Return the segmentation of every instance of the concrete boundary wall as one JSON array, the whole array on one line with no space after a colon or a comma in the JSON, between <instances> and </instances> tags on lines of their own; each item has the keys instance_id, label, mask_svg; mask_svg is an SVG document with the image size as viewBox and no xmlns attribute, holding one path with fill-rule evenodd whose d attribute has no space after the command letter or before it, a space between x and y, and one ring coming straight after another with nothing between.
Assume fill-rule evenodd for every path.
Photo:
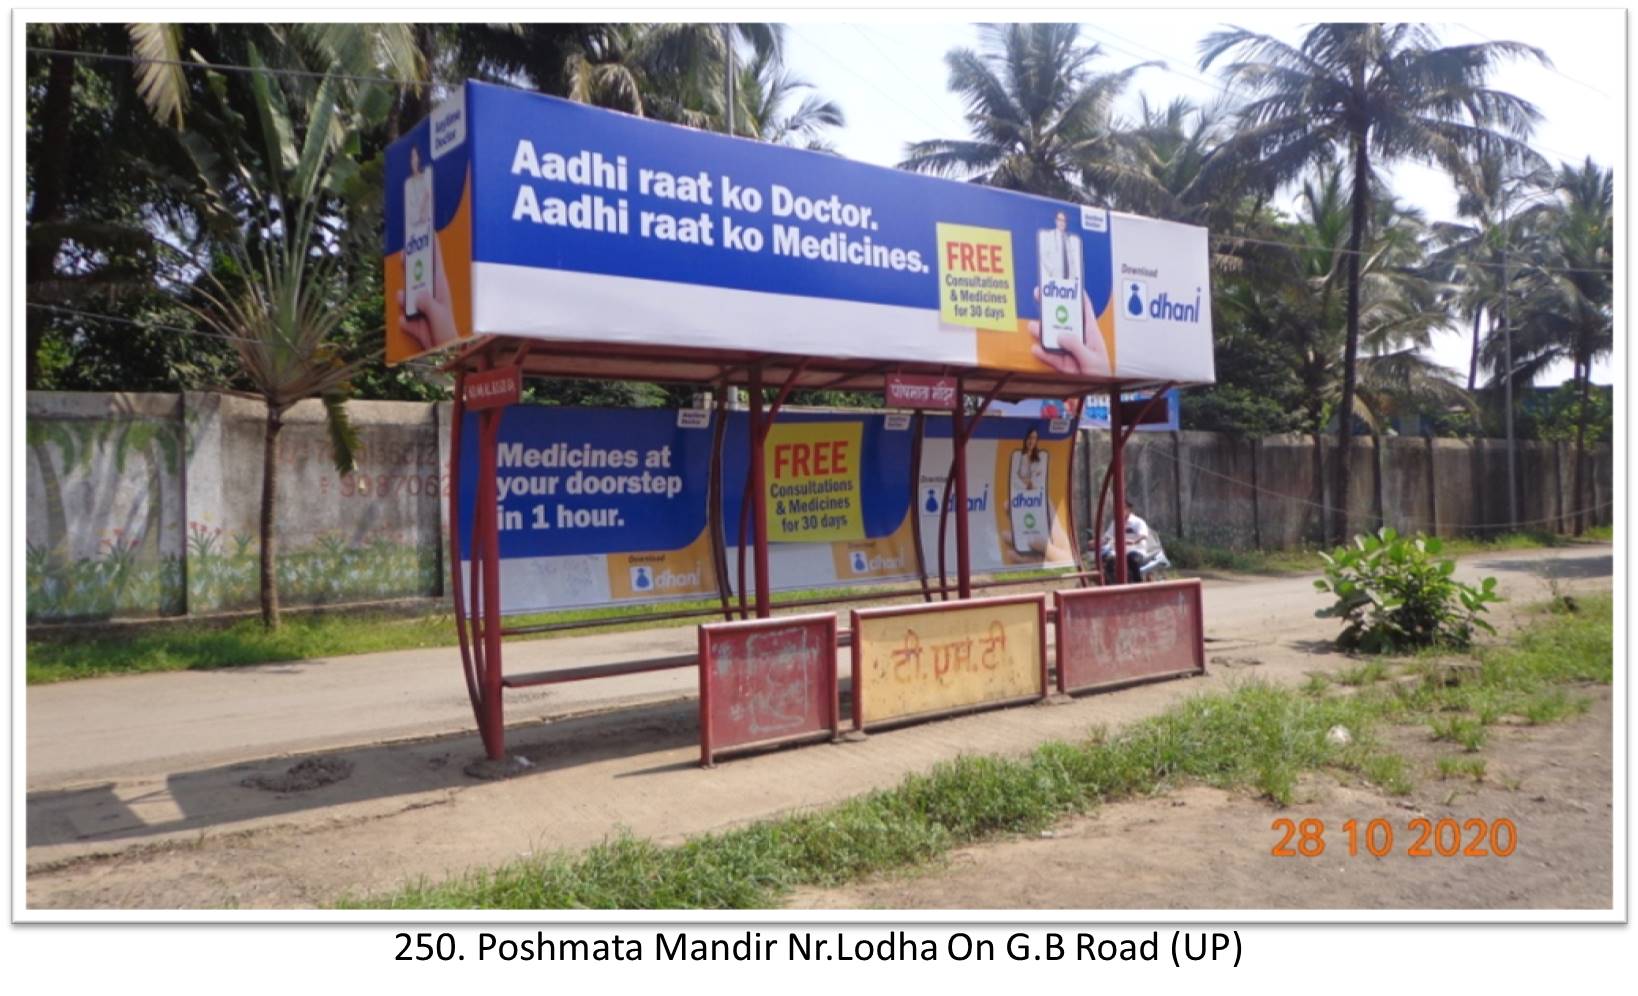
<instances>
[{"instance_id":1,"label":"concrete boundary wall","mask_svg":"<svg viewBox=\"0 0 1638 996\"><path fill-rule=\"evenodd\" d=\"M27 398L26 584L30 623L215 613L254 608L258 603L259 530L265 409L258 399L193 391L182 395L30 392ZM279 440L278 526L280 601L287 606L312 606L442 594L443 564L439 507L443 487L438 406L419 403L355 401L348 406L361 443L354 474L340 475L333 466L322 404L314 399L288 411Z\"/></svg>"},{"instance_id":2,"label":"concrete boundary wall","mask_svg":"<svg viewBox=\"0 0 1638 996\"><path fill-rule=\"evenodd\" d=\"M254 398L206 392L177 395L29 392L25 441L27 617L30 622L63 622L219 613L255 607L265 408ZM332 605L444 594L449 404L355 401L348 406L362 443L357 472L342 476L332 467L322 405L309 400L288 412L279 445L280 594L286 606ZM1128 495L1164 539L1243 549L1316 545L1322 541L1334 474L1335 437L1283 435L1252 439L1186 431L1136 433L1128 450ZM1348 506L1354 531L1387 525L1446 536L1493 534L1508 529L1506 444L1495 440L1387 438L1381 448L1364 436L1356 441ZM1573 514L1573 445L1527 442L1517 447L1520 527L1568 532ZM1094 507L1111 449L1107 431L1082 430L1072 494L1083 542L1090 537ZM1608 446L1588 451L1589 525L1613 522L1613 458Z\"/></svg>"}]
</instances>

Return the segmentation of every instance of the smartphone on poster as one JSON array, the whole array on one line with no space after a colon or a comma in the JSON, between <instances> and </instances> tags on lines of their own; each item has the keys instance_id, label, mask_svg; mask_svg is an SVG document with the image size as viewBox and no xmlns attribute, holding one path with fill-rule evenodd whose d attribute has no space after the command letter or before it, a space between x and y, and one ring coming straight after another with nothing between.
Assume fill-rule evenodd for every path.
<instances>
[{"instance_id":1,"label":"smartphone on poster","mask_svg":"<svg viewBox=\"0 0 1638 996\"><path fill-rule=\"evenodd\" d=\"M1039 326L1040 347L1045 351L1061 354L1066 352L1059 343L1067 335L1080 342L1085 342L1082 268L1084 257L1082 237L1069 231L1067 211L1061 210L1056 213L1053 227L1039 231L1037 237L1039 280L1037 295L1041 310Z\"/></svg>"},{"instance_id":2,"label":"smartphone on poster","mask_svg":"<svg viewBox=\"0 0 1638 996\"><path fill-rule=\"evenodd\" d=\"M1040 290L1042 315L1040 323L1041 348L1056 353L1067 352L1058 344L1065 334L1076 340L1084 343L1085 333L1081 280L1073 279L1043 279Z\"/></svg>"},{"instance_id":3,"label":"smartphone on poster","mask_svg":"<svg viewBox=\"0 0 1638 996\"><path fill-rule=\"evenodd\" d=\"M405 222L406 226L404 250L405 313L413 317L418 314L416 300L422 293L433 294L434 267L433 250L434 228L432 171L420 168L419 156L412 153L412 171L404 184Z\"/></svg>"}]
</instances>

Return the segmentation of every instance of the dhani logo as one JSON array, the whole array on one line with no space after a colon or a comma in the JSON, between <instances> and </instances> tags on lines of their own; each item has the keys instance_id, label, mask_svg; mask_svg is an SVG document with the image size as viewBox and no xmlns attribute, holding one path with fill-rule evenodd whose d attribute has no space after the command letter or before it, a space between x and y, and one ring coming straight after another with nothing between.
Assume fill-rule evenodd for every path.
<instances>
[{"instance_id":1,"label":"dhani logo","mask_svg":"<svg viewBox=\"0 0 1638 996\"><path fill-rule=\"evenodd\" d=\"M922 515L937 515L941 513L940 497L944 480L923 478L923 496L918 502ZM989 488L987 484L980 495L968 495L968 512L981 512L989 509ZM955 502L953 489L950 494L950 501ZM930 483L931 480L937 480L937 485Z\"/></svg>"},{"instance_id":2,"label":"dhani logo","mask_svg":"<svg viewBox=\"0 0 1638 996\"><path fill-rule=\"evenodd\" d=\"M1147 284L1142 281L1130 280L1125 282L1123 313L1129 320L1147 320L1148 292Z\"/></svg>"},{"instance_id":3,"label":"dhani logo","mask_svg":"<svg viewBox=\"0 0 1638 996\"><path fill-rule=\"evenodd\" d=\"M1014 496L1011 502L1012 509L1028 509L1041 508L1045 502L1041 492L1026 492Z\"/></svg>"},{"instance_id":4,"label":"dhani logo","mask_svg":"<svg viewBox=\"0 0 1638 996\"><path fill-rule=\"evenodd\" d=\"M679 589L697 589L700 585L700 571L681 572L665 569L656 572L647 565L633 565L629 570L631 588L638 592L660 592Z\"/></svg>"},{"instance_id":5,"label":"dhani logo","mask_svg":"<svg viewBox=\"0 0 1638 996\"><path fill-rule=\"evenodd\" d=\"M1197 288L1193 302L1179 301L1172 299L1169 292L1164 291L1151 299L1146 281L1125 280L1122 285L1124 289L1122 312L1127 319L1136 321L1155 320L1194 324L1200 322L1202 297L1201 288Z\"/></svg>"},{"instance_id":6,"label":"dhani logo","mask_svg":"<svg viewBox=\"0 0 1638 996\"><path fill-rule=\"evenodd\" d=\"M1192 303L1173 301L1167 292L1163 292L1149 303L1149 313L1152 318L1164 321L1198 323L1200 319L1201 297L1201 289L1197 288L1195 297Z\"/></svg>"},{"instance_id":7,"label":"dhani logo","mask_svg":"<svg viewBox=\"0 0 1638 996\"><path fill-rule=\"evenodd\" d=\"M902 570L905 566L905 559L903 555L896 557L889 557L882 555L868 556L862 551L855 550L851 552L850 564L852 571L857 574L864 574L888 570Z\"/></svg>"}]
</instances>

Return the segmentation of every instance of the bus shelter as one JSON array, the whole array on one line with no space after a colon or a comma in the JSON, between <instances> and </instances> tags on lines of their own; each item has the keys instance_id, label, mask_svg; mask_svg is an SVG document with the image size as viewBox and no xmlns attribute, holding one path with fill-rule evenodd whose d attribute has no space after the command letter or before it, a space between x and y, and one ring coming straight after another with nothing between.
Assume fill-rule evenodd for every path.
<instances>
[{"instance_id":1,"label":"bus shelter","mask_svg":"<svg viewBox=\"0 0 1638 996\"><path fill-rule=\"evenodd\" d=\"M974 598L974 502L968 456L995 400L1062 399L1070 416L1045 428L1069 436L1067 477L1018 469L1011 504L1029 503L1073 476L1074 428L1087 394L1109 392L1112 456L1097 501L1092 536L1101 535L1106 494L1113 521L1125 520L1123 449L1133 427L1153 416L1167 388L1213 380L1205 230L852 162L835 157L671 126L504 88L470 82L388 151L385 274L389 362L440 352L456 382L449 471L450 579L464 675L488 756L504 759L504 689L670 667L701 669L703 761L718 749L840 732L838 645L853 648L852 725L881 725L1047 694L1046 625L1056 624L1058 691L1201 670L1198 586L1153 586L1123 599L1040 594ZM507 624L506 616L550 604L518 592L589 590L625 603L651 589L668 556L644 554L601 573L595 558L643 532L647 495L680 490L684 474L651 473L637 463L674 470L672 447L571 446L547 434L502 437L526 413L514 407L529 377L651 381L710 391L714 406L665 414L702 433L678 446L704 489L689 507L707 523L692 552L719 604L669 616L721 615L723 622L701 626L698 654L509 676L502 666L504 638L546 628ZM921 526L905 529L915 566L894 568L923 605L854 611L845 632L834 615L774 616L774 610L846 601L839 596L775 601L774 547L851 543L856 566L867 567L868 495L900 489ZM871 440L849 425L811 432L781 418L793 393L807 389L882 393L893 447L879 446L869 475L856 467ZM508 507L518 490L556 495L554 473L579 460L620 466L624 506L604 521L565 502ZM1071 503L1040 518L1068 535L1074 578L1084 585L1099 572L1080 569L1081 539ZM1017 551L1052 548L1033 515L1013 513L1011 542ZM948 470L929 487L927 447L933 427ZM1116 528L1115 579L1125 582L1124 530ZM1141 630L1149 650L1135 651L1121 633ZM1151 389L1151 401L1122 403L1123 393ZM745 391L744 413L727 408L732 390Z\"/></svg>"}]
</instances>

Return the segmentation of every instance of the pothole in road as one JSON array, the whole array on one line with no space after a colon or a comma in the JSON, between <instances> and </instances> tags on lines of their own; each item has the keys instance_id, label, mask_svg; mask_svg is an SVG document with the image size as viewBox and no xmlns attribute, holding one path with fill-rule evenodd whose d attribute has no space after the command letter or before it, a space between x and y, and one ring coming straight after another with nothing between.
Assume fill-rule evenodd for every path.
<instances>
[{"instance_id":1,"label":"pothole in road","mask_svg":"<svg viewBox=\"0 0 1638 996\"><path fill-rule=\"evenodd\" d=\"M318 757L304 760L292 766L280 774L262 774L245 778L241 783L245 787L280 793L311 790L349 778L353 770L352 762L336 757Z\"/></svg>"}]
</instances>

